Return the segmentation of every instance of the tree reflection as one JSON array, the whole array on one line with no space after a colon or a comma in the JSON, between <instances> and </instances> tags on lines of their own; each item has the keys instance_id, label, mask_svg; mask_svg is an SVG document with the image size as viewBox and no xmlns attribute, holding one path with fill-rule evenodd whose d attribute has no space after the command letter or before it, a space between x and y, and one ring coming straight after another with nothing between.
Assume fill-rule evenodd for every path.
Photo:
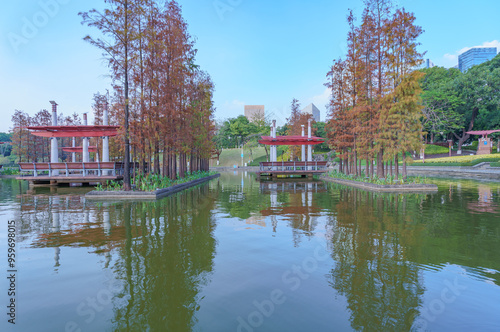
<instances>
[{"instance_id":1,"label":"tree reflection","mask_svg":"<svg viewBox=\"0 0 500 332\"><path fill-rule=\"evenodd\" d=\"M354 189L340 188L338 193L339 199L335 207L336 216L330 220L328 232L330 250L336 263L329 277L331 284L338 292L346 297L351 315L351 326L358 331L364 329L386 331L399 331L410 330L413 322L417 314L423 292L422 280L419 279L419 270L417 265L409 259L408 255L422 231L422 226L414 223L412 212L408 210L408 196L400 195L375 194ZM417 206L422 197L413 197L411 207Z\"/></svg>"},{"instance_id":2,"label":"tree reflection","mask_svg":"<svg viewBox=\"0 0 500 332\"><path fill-rule=\"evenodd\" d=\"M115 278L124 282L124 289L114 295L114 329L127 331L152 330L179 331L190 330L196 321L195 314L199 306L199 291L210 280L216 243L213 233L216 223L213 212L217 191L210 190L208 185L202 185L159 201L147 202L92 203L77 195L25 195L19 213L22 231L20 235L25 241L29 235L37 237L30 245L36 248L54 247L55 253L55 269L59 268L59 254L62 247L76 247L93 248L92 253L105 256L104 269L110 267L114 272Z\"/></svg>"},{"instance_id":3,"label":"tree reflection","mask_svg":"<svg viewBox=\"0 0 500 332\"><path fill-rule=\"evenodd\" d=\"M331 184L334 215L330 219L327 232L332 256L336 263L329 277L332 286L346 297L351 313L351 324L354 329L389 330L410 330L415 319L420 315L424 282L421 267L455 264L462 266L469 273L500 285L498 274L500 264L495 257L500 249L500 224L492 217L498 214L500 202L498 187L475 183L467 189L467 181L439 183L440 193L430 195L422 194L389 194L373 193ZM323 205L326 201L318 200L316 204Z\"/></svg>"},{"instance_id":4,"label":"tree reflection","mask_svg":"<svg viewBox=\"0 0 500 332\"><path fill-rule=\"evenodd\" d=\"M127 282L122 296L127 298L127 305L115 308L115 330L154 330L179 331L190 330L195 322L194 316L199 307L199 292L204 285L209 282L213 266L216 242L213 236L215 220L212 214L214 199L206 185L187 192L152 203L128 203L123 205L126 239L125 246L121 249L119 261L114 266L119 277ZM134 238L134 233L140 233L140 237Z\"/></svg>"}]
</instances>

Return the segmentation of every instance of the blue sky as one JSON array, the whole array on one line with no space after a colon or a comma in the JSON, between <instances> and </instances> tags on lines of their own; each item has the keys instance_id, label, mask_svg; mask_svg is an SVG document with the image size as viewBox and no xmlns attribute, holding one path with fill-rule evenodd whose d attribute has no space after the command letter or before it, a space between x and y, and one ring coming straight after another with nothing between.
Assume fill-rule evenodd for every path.
<instances>
[{"instance_id":1,"label":"blue sky","mask_svg":"<svg viewBox=\"0 0 500 332\"><path fill-rule=\"evenodd\" d=\"M265 104L267 112L272 112L280 125L288 117L291 98L297 98L304 107L313 102L321 111L321 118L325 120L325 105L328 99L328 92L323 85L326 73L333 60L345 55L347 26L345 18L350 7L359 17L363 7L362 0L339 1L335 0L199 0L179 0L191 35L197 38L198 62L211 76L217 88L214 97L217 120L243 114L244 104ZM101 56L101 52L82 40L85 35L96 31L80 24L78 12L103 7L103 0L25 0L4 2L0 14L0 85L1 109L0 132L8 131L11 125L10 118L16 108L33 114L43 108L50 109L49 100L55 100L64 114L91 112L91 101L93 94L99 91L103 94L110 85L107 68ZM448 67L457 65L457 55L466 48L476 46L500 46L500 1L494 0L464 1L397 0L395 4L415 13L418 23L425 31L420 39L421 49L437 65Z\"/></svg>"}]
</instances>

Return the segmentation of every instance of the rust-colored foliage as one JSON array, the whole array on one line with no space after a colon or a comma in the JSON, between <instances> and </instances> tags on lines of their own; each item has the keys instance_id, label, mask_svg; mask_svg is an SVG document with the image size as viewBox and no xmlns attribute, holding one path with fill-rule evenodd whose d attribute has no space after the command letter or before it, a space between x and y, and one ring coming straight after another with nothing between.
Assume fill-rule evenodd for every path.
<instances>
[{"instance_id":1,"label":"rust-colored foliage","mask_svg":"<svg viewBox=\"0 0 500 332\"><path fill-rule=\"evenodd\" d=\"M110 140L110 156L124 155L139 164L138 172L152 172L164 175L174 179L178 176L183 177L187 171L208 170L209 160L214 149L212 139L214 128L212 120L214 109L212 99L214 86L208 74L200 70L195 63L196 52L193 41L187 30L187 24L182 16L181 8L176 1L168 1L164 7L151 0L130 0L118 1L110 0L106 11L102 13L94 10L81 14L84 23L99 29L107 36L106 40L97 39L86 36L86 40L103 50L109 62L115 83L113 100L106 100L110 105L110 124L118 124L122 126L121 141ZM102 114L100 106L104 103L96 101L94 108L97 122Z\"/></svg>"},{"instance_id":2,"label":"rust-colored foliage","mask_svg":"<svg viewBox=\"0 0 500 332\"><path fill-rule=\"evenodd\" d=\"M347 19L349 30L347 38L348 51L345 60L338 59L327 74L328 80L327 86L332 90L328 125L329 143L341 157L341 170L347 173L361 174L361 159L366 160L366 175L374 175L374 160L377 160L377 176L382 177L386 176L385 163L397 163L397 155L419 149L422 130L418 120L421 114L418 98L420 91L418 80L420 76L414 73L423 56L415 48L419 45L416 41L423 30L414 24L415 18L413 14L401 9L394 10L390 0L366 0L360 26L355 26L355 18L351 10Z\"/></svg>"}]
</instances>

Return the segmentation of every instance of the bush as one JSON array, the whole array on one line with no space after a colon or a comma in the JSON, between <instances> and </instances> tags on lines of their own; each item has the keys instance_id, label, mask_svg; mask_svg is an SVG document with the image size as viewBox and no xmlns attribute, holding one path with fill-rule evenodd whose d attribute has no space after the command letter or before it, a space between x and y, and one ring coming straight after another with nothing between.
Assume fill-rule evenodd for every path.
<instances>
[{"instance_id":1,"label":"bush","mask_svg":"<svg viewBox=\"0 0 500 332\"><path fill-rule=\"evenodd\" d=\"M500 167L500 162L491 162L490 165L490 167Z\"/></svg>"},{"instance_id":2,"label":"bush","mask_svg":"<svg viewBox=\"0 0 500 332\"><path fill-rule=\"evenodd\" d=\"M449 148L444 147L440 146L427 144L426 146L425 144L425 154L429 155L444 154L449 152Z\"/></svg>"},{"instance_id":3,"label":"bush","mask_svg":"<svg viewBox=\"0 0 500 332\"><path fill-rule=\"evenodd\" d=\"M3 168L0 170L0 174L3 175L18 175L19 173L19 169L17 168Z\"/></svg>"}]
</instances>

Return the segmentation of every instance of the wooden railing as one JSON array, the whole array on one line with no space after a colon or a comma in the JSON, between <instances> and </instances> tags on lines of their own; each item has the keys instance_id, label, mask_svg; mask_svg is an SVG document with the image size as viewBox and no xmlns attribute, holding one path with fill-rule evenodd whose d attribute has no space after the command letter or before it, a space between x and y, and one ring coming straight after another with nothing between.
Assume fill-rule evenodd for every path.
<instances>
[{"instance_id":1,"label":"wooden railing","mask_svg":"<svg viewBox=\"0 0 500 332\"><path fill-rule=\"evenodd\" d=\"M76 175L81 175L85 176L92 175L102 176L111 175L115 176L123 173L124 163L122 162L80 162L54 163L43 162L41 163L19 163L19 167L21 175L30 175L30 173L35 177L47 174L50 176L59 176L61 171L65 172L65 176Z\"/></svg>"},{"instance_id":2,"label":"wooden railing","mask_svg":"<svg viewBox=\"0 0 500 332\"><path fill-rule=\"evenodd\" d=\"M260 162L260 172L271 171L291 171L289 172L298 171L315 171L326 170L327 166L327 161L311 161L301 162L298 161L294 162Z\"/></svg>"}]
</instances>

